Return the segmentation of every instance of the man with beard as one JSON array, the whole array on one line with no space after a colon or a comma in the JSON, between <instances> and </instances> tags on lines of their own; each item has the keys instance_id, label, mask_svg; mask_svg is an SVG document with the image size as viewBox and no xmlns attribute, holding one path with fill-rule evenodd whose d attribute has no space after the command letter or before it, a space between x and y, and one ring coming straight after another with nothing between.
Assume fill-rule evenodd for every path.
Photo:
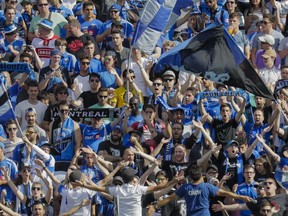
<instances>
[{"instance_id":1,"label":"man with beard","mask_svg":"<svg viewBox=\"0 0 288 216\"><path fill-rule=\"evenodd\" d=\"M113 127L118 123L120 119L116 119L112 122L108 124L104 124L101 117L93 117L95 118L91 118L91 125L81 124L80 125L81 132L83 137L83 146L86 147L90 147L94 152L98 152L99 144L104 141L108 139L108 135L110 134Z\"/></svg>"},{"instance_id":2,"label":"man with beard","mask_svg":"<svg viewBox=\"0 0 288 216\"><path fill-rule=\"evenodd\" d=\"M25 119L27 123L27 127L33 127L37 133L38 135L38 141L40 142L46 140L48 140L48 137L46 131L41 128L36 121L36 111L35 109L31 107L32 108L28 108L26 111ZM23 132L24 131L28 128L22 128Z\"/></svg>"},{"instance_id":3,"label":"man with beard","mask_svg":"<svg viewBox=\"0 0 288 216\"><path fill-rule=\"evenodd\" d=\"M121 139L123 134L122 133L121 127L117 125L117 126L114 127L111 133L110 140L108 140L104 141L99 144L98 153L99 155L104 157L105 160L112 162L118 162L122 160L123 160L123 156L125 148L124 147L122 144L122 139Z\"/></svg>"}]
</instances>

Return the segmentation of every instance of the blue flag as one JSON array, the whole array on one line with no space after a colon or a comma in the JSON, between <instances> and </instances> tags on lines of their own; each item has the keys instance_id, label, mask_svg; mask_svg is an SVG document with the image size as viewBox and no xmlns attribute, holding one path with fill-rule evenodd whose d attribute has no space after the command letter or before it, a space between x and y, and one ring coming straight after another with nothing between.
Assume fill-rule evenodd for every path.
<instances>
[{"instance_id":1,"label":"blue flag","mask_svg":"<svg viewBox=\"0 0 288 216\"><path fill-rule=\"evenodd\" d=\"M246 58L235 42L222 25L215 26L213 23L211 27L203 31L199 34L191 39L187 40L165 53L163 55L153 69L154 73L160 75L168 68L172 68L177 71L185 71L225 85L237 87L241 88L259 96L267 98L274 99L271 93L257 73Z\"/></svg>"},{"instance_id":2,"label":"blue flag","mask_svg":"<svg viewBox=\"0 0 288 216\"><path fill-rule=\"evenodd\" d=\"M10 119L15 119L15 116L10 103L7 92L5 86L6 79L5 78L3 74L0 74L0 124L2 125L6 125L6 122Z\"/></svg>"}]
</instances>

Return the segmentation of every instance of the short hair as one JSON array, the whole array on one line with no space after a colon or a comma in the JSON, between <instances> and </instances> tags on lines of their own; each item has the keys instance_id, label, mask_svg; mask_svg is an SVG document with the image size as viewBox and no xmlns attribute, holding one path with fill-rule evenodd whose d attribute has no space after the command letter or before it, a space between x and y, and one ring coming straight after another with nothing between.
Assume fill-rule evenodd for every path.
<instances>
[{"instance_id":1,"label":"short hair","mask_svg":"<svg viewBox=\"0 0 288 216\"><path fill-rule=\"evenodd\" d=\"M63 85L60 85L56 87L54 91L54 96L56 97L59 93L64 91L65 92L66 92L68 96L68 88L67 87Z\"/></svg>"},{"instance_id":2,"label":"short hair","mask_svg":"<svg viewBox=\"0 0 288 216\"><path fill-rule=\"evenodd\" d=\"M111 35L115 34L119 34L121 38L124 38L124 36L122 32L123 31L117 30L113 30L111 33Z\"/></svg>"},{"instance_id":3,"label":"short hair","mask_svg":"<svg viewBox=\"0 0 288 216\"><path fill-rule=\"evenodd\" d=\"M246 164L244 167L244 170L251 169L253 169L255 172L255 168L254 165L250 164Z\"/></svg>"},{"instance_id":4,"label":"short hair","mask_svg":"<svg viewBox=\"0 0 288 216\"><path fill-rule=\"evenodd\" d=\"M146 104L148 105L145 105L143 110L145 111L149 108L153 109L154 112L156 112L156 110L155 106L151 104Z\"/></svg>"},{"instance_id":5,"label":"short hair","mask_svg":"<svg viewBox=\"0 0 288 216\"><path fill-rule=\"evenodd\" d=\"M77 27L80 29L81 27L81 25L79 21L77 20L79 19L74 18L76 19L72 19L68 21L68 23L70 26Z\"/></svg>"},{"instance_id":6,"label":"short hair","mask_svg":"<svg viewBox=\"0 0 288 216\"><path fill-rule=\"evenodd\" d=\"M123 78L126 78L127 76L127 72L128 70L126 69L125 69L122 74ZM134 70L130 69L129 70L129 73L133 73L134 75Z\"/></svg>"},{"instance_id":7,"label":"short hair","mask_svg":"<svg viewBox=\"0 0 288 216\"><path fill-rule=\"evenodd\" d=\"M270 14L264 14L263 16L263 20L265 18L269 19L269 20L272 24L275 20L275 18Z\"/></svg>"},{"instance_id":8,"label":"short hair","mask_svg":"<svg viewBox=\"0 0 288 216\"><path fill-rule=\"evenodd\" d=\"M221 112L222 108L228 107L230 110L231 112L232 108L231 105L228 103L224 103L220 106L220 110Z\"/></svg>"},{"instance_id":9,"label":"short hair","mask_svg":"<svg viewBox=\"0 0 288 216\"><path fill-rule=\"evenodd\" d=\"M9 125L13 124L17 125L18 128L17 122L13 119L9 119L6 123L6 129Z\"/></svg>"},{"instance_id":10,"label":"short hair","mask_svg":"<svg viewBox=\"0 0 288 216\"><path fill-rule=\"evenodd\" d=\"M200 180L202 176L202 168L200 166L196 165L192 165L189 170L190 178L193 179L191 180L195 182Z\"/></svg>"},{"instance_id":11,"label":"short hair","mask_svg":"<svg viewBox=\"0 0 288 216\"><path fill-rule=\"evenodd\" d=\"M95 43L94 45L93 41L89 40L85 42L84 43L83 45L84 47L88 46L92 44L94 47L95 49Z\"/></svg>"},{"instance_id":12,"label":"short hair","mask_svg":"<svg viewBox=\"0 0 288 216\"><path fill-rule=\"evenodd\" d=\"M98 94L101 92L108 92L108 88L104 87L102 87L98 90Z\"/></svg>"},{"instance_id":13,"label":"short hair","mask_svg":"<svg viewBox=\"0 0 288 216\"><path fill-rule=\"evenodd\" d=\"M240 17L241 17L239 13L240 12L234 12L229 15L229 19L236 18L240 21Z\"/></svg>"},{"instance_id":14,"label":"short hair","mask_svg":"<svg viewBox=\"0 0 288 216\"><path fill-rule=\"evenodd\" d=\"M31 80L31 82L29 82L28 87L28 88L31 87L37 87L39 90L39 85L37 81L35 80Z\"/></svg>"},{"instance_id":15,"label":"short hair","mask_svg":"<svg viewBox=\"0 0 288 216\"><path fill-rule=\"evenodd\" d=\"M66 46L67 46L67 42L66 39L62 38L57 38L55 41L55 46L61 46L59 45L64 44Z\"/></svg>"},{"instance_id":16,"label":"short hair","mask_svg":"<svg viewBox=\"0 0 288 216\"><path fill-rule=\"evenodd\" d=\"M60 106L68 106L69 108L69 104L68 101L65 100L60 102L59 101L58 108L60 108Z\"/></svg>"},{"instance_id":17,"label":"short hair","mask_svg":"<svg viewBox=\"0 0 288 216\"><path fill-rule=\"evenodd\" d=\"M162 77L157 76L153 78L152 81L153 82L156 80L161 80L161 81L163 85L164 81Z\"/></svg>"},{"instance_id":18,"label":"short hair","mask_svg":"<svg viewBox=\"0 0 288 216\"><path fill-rule=\"evenodd\" d=\"M94 4L90 1L83 3L83 9L84 11L86 7L90 6L94 7Z\"/></svg>"},{"instance_id":19,"label":"short hair","mask_svg":"<svg viewBox=\"0 0 288 216\"><path fill-rule=\"evenodd\" d=\"M34 202L32 206L32 208L37 205L41 205L45 211L45 204L42 202L37 200L37 201Z\"/></svg>"},{"instance_id":20,"label":"short hair","mask_svg":"<svg viewBox=\"0 0 288 216\"><path fill-rule=\"evenodd\" d=\"M281 68L281 70L284 69L288 68L288 65L282 65Z\"/></svg>"},{"instance_id":21,"label":"short hair","mask_svg":"<svg viewBox=\"0 0 288 216\"><path fill-rule=\"evenodd\" d=\"M89 80L91 80L91 78L95 78L96 76L100 81L100 75L97 73L90 73L89 76Z\"/></svg>"},{"instance_id":22,"label":"short hair","mask_svg":"<svg viewBox=\"0 0 288 216\"><path fill-rule=\"evenodd\" d=\"M20 59L27 57L28 58L32 61L33 57L32 55L26 52L24 52L20 54Z\"/></svg>"},{"instance_id":23,"label":"short hair","mask_svg":"<svg viewBox=\"0 0 288 216\"><path fill-rule=\"evenodd\" d=\"M6 8L5 6L4 13L5 15L7 11L8 10L12 10L10 9L14 10L14 11L16 15L16 9L11 6L7 6ZM10 0L6 1L8 2Z\"/></svg>"},{"instance_id":24,"label":"short hair","mask_svg":"<svg viewBox=\"0 0 288 216\"><path fill-rule=\"evenodd\" d=\"M85 59L88 59L90 62L91 58L89 56L83 55L81 57L80 55L80 59L79 57L80 62Z\"/></svg>"},{"instance_id":25,"label":"short hair","mask_svg":"<svg viewBox=\"0 0 288 216\"><path fill-rule=\"evenodd\" d=\"M184 125L183 124L179 122L175 122L174 124L173 122L172 128L173 130L173 126L177 124L180 125L182 130L184 130Z\"/></svg>"}]
</instances>

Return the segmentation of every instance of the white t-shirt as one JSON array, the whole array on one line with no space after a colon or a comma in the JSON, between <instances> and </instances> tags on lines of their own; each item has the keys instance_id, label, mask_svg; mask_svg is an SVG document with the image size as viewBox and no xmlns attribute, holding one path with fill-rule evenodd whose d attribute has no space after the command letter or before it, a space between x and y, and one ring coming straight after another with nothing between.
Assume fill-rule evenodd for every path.
<instances>
[{"instance_id":1,"label":"white t-shirt","mask_svg":"<svg viewBox=\"0 0 288 216\"><path fill-rule=\"evenodd\" d=\"M130 184L124 184L123 186L109 187L109 193L115 197L117 199L119 199L119 207L118 205L117 207L119 212L119 216L140 216L142 215L142 211L141 200L142 195L146 194L147 190L148 187L139 185L135 186ZM118 203L118 202L114 202L117 203Z\"/></svg>"},{"instance_id":2,"label":"white t-shirt","mask_svg":"<svg viewBox=\"0 0 288 216\"><path fill-rule=\"evenodd\" d=\"M58 190L59 192L62 196L62 198L60 210L60 214L67 212L73 207L74 207L80 204L85 198L90 200L92 197L96 192L89 190L85 188L79 188L69 189L62 185L61 185ZM88 205L81 208L75 213L74 212L73 216L90 216L91 214L91 204Z\"/></svg>"},{"instance_id":3,"label":"white t-shirt","mask_svg":"<svg viewBox=\"0 0 288 216\"><path fill-rule=\"evenodd\" d=\"M82 92L87 91L91 90L90 89L89 76L89 74L85 76L78 75L74 80L74 83L76 86L74 93L75 91L75 97L78 98Z\"/></svg>"},{"instance_id":4,"label":"white t-shirt","mask_svg":"<svg viewBox=\"0 0 288 216\"><path fill-rule=\"evenodd\" d=\"M4 147L5 145L4 152L5 157L6 157L10 159L12 159L13 155L13 152L17 145L22 144L23 142L23 141L20 137L19 141L18 141L14 143L14 142L12 143L8 138L5 142L4 140Z\"/></svg>"},{"instance_id":5,"label":"white t-shirt","mask_svg":"<svg viewBox=\"0 0 288 216\"><path fill-rule=\"evenodd\" d=\"M47 108L47 105L39 101L38 100L37 104L32 104L27 101L29 100L25 100L16 105L15 110L16 117L17 117L21 118L21 122L19 122L21 128L27 128L27 123L25 119L26 110L29 108L34 108L36 111L36 120L39 125L41 124L44 118L45 112Z\"/></svg>"}]
</instances>

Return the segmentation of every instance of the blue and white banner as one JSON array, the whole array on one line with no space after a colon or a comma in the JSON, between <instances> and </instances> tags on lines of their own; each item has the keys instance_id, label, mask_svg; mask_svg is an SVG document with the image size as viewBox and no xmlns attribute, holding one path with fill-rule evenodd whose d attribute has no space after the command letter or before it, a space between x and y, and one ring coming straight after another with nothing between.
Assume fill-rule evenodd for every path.
<instances>
[{"instance_id":1,"label":"blue and white banner","mask_svg":"<svg viewBox=\"0 0 288 216\"><path fill-rule=\"evenodd\" d=\"M10 71L22 73L25 73L29 75L30 79L35 80L35 77L33 69L32 69L28 63L24 62L4 62L0 63L0 71Z\"/></svg>"}]
</instances>

